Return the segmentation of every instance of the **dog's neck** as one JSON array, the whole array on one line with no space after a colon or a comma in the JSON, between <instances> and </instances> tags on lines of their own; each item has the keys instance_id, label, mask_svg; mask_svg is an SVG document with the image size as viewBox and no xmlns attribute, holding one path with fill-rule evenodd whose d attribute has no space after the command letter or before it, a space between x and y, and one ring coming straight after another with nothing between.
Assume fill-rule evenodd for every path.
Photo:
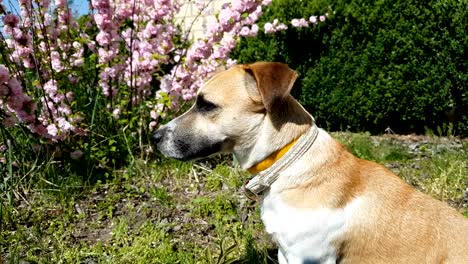
<instances>
[{"instance_id":1,"label":"dog's neck","mask_svg":"<svg viewBox=\"0 0 468 264\"><path fill-rule=\"evenodd\" d=\"M288 97L286 101L280 106L276 112L266 114L264 120L258 129L256 138L253 138L252 143L248 146L241 147L238 149L234 148L234 154L242 169L246 170L268 159L273 156L273 160L278 159L286 152L288 148L292 146L294 141L298 138L314 124L314 119L294 98ZM278 153L281 155L274 155Z\"/></svg>"},{"instance_id":2,"label":"dog's neck","mask_svg":"<svg viewBox=\"0 0 468 264\"><path fill-rule=\"evenodd\" d=\"M275 163L282 157L296 144L297 140L298 139L294 139L293 141L288 144L284 147L274 152L267 157L267 158L253 166L248 169L248 172L252 174L257 174L260 172L265 170L270 167Z\"/></svg>"}]
</instances>

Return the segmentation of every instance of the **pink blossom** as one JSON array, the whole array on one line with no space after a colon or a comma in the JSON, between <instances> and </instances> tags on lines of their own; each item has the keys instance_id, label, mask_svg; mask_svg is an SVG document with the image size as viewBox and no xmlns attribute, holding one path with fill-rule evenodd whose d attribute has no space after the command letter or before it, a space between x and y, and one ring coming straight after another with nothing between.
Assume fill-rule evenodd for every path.
<instances>
[{"instance_id":1,"label":"pink blossom","mask_svg":"<svg viewBox=\"0 0 468 264\"><path fill-rule=\"evenodd\" d=\"M34 121L35 120L35 116L30 114L31 113L26 112L25 110L21 109L22 110L18 110L16 113L17 116L21 122L29 123Z\"/></svg>"},{"instance_id":2,"label":"pink blossom","mask_svg":"<svg viewBox=\"0 0 468 264\"><path fill-rule=\"evenodd\" d=\"M30 59L32 58L27 57L25 58L24 58L22 62L23 62L24 67L29 69L33 69L35 66L34 62Z\"/></svg>"},{"instance_id":3,"label":"pink blossom","mask_svg":"<svg viewBox=\"0 0 468 264\"><path fill-rule=\"evenodd\" d=\"M72 101L73 99L73 92L72 91L68 91L65 95L65 97L68 101Z\"/></svg>"},{"instance_id":4,"label":"pink blossom","mask_svg":"<svg viewBox=\"0 0 468 264\"><path fill-rule=\"evenodd\" d=\"M65 0L55 0L55 5L58 7L62 8L66 6L67 1Z\"/></svg>"},{"instance_id":5,"label":"pink blossom","mask_svg":"<svg viewBox=\"0 0 468 264\"><path fill-rule=\"evenodd\" d=\"M226 67L230 68L231 67L236 64L237 64L237 61L229 58L226 62Z\"/></svg>"},{"instance_id":6,"label":"pink blossom","mask_svg":"<svg viewBox=\"0 0 468 264\"><path fill-rule=\"evenodd\" d=\"M156 119L159 117L158 111L152 110L151 109L150 114L151 118ZM161 109L163 108L162 106Z\"/></svg>"},{"instance_id":7,"label":"pink blossom","mask_svg":"<svg viewBox=\"0 0 468 264\"><path fill-rule=\"evenodd\" d=\"M264 26L265 32L266 33L274 33L275 31L273 27L273 24L269 22L267 22L267 24L266 22Z\"/></svg>"},{"instance_id":8,"label":"pink blossom","mask_svg":"<svg viewBox=\"0 0 468 264\"><path fill-rule=\"evenodd\" d=\"M217 22L213 22L208 25L208 32L212 34L219 32L222 28L221 24Z\"/></svg>"},{"instance_id":9,"label":"pink blossom","mask_svg":"<svg viewBox=\"0 0 468 264\"><path fill-rule=\"evenodd\" d=\"M115 108L112 113L113 117L116 119L118 119L120 117L121 109L119 108Z\"/></svg>"},{"instance_id":10,"label":"pink blossom","mask_svg":"<svg viewBox=\"0 0 468 264\"><path fill-rule=\"evenodd\" d=\"M53 18L49 13L45 13L44 16L44 26L48 26L47 27L52 25L53 19Z\"/></svg>"},{"instance_id":11,"label":"pink blossom","mask_svg":"<svg viewBox=\"0 0 468 264\"><path fill-rule=\"evenodd\" d=\"M211 51L211 47L209 43L202 41L197 41L189 50L187 53L187 57L191 59L198 60L206 58L210 55Z\"/></svg>"},{"instance_id":12,"label":"pink blossom","mask_svg":"<svg viewBox=\"0 0 468 264\"><path fill-rule=\"evenodd\" d=\"M311 16L309 19L310 22L314 24L318 23L317 22L317 16Z\"/></svg>"},{"instance_id":13,"label":"pink blossom","mask_svg":"<svg viewBox=\"0 0 468 264\"><path fill-rule=\"evenodd\" d=\"M326 17L322 15L322 16L319 17L319 20L322 22L324 22L326 18Z\"/></svg>"},{"instance_id":14,"label":"pink blossom","mask_svg":"<svg viewBox=\"0 0 468 264\"><path fill-rule=\"evenodd\" d=\"M3 124L4 126L8 128L13 127L17 122L16 118L13 116L9 116L5 118L4 117Z\"/></svg>"},{"instance_id":15,"label":"pink blossom","mask_svg":"<svg viewBox=\"0 0 468 264\"><path fill-rule=\"evenodd\" d=\"M18 47L16 50L17 54L21 57L25 57L32 53L32 49L29 47Z\"/></svg>"},{"instance_id":16,"label":"pink blossom","mask_svg":"<svg viewBox=\"0 0 468 264\"><path fill-rule=\"evenodd\" d=\"M2 84L0 84L0 97L3 97L9 95L9 91L10 92L8 87L6 85ZM1 102L0 104L1 106Z\"/></svg>"},{"instance_id":17,"label":"pink blossom","mask_svg":"<svg viewBox=\"0 0 468 264\"><path fill-rule=\"evenodd\" d=\"M96 45L97 44L93 41L91 41L87 43L88 48L92 51L95 51Z\"/></svg>"},{"instance_id":18,"label":"pink blossom","mask_svg":"<svg viewBox=\"0 0 468 264\"><path fill-rule=\"evenodd\" d=\"M7 85L10 89L11 93L13 96L13 97L18 96L22 96L22 90L23 90L21 85L18 81L17 79L10 79L9 81L8 79Z\"/></svg>"},{"instance_id":19,"label":"pink blossom","mask_svg":"<svg viewBox=\"0 0 468 264\"><path fill-rule=\"evenodd\" d=\"M9 76L9 71L5 66L0 64L0 84L2 84L6 82L7 80L8 82Z\"/></svg>"},{"instance_id":20,"label":"pink blossom","mask_svg":"<svg viewBox=\"0 0 468 264\"><path fill-rule=\"evenodd\" d=\"M248 27L244 26L239 33L240 36L249 36L250 32L250 29Z\"/></svg>"},{"instance_id":21,"label":"pink blossom","mask_svg":"<svg viewBox=\"0 0 468 264\"><path fill-rule=\"evenodd\" d=\"M113 56L112 52L108 51L107 50L103 48L99 48L98 50L99 60L100 63L105 63L109 61L113 58Z\"/></svg>"},{"instance_id":22,"label":"pink blossom","mask_svg":"<svg viewBox=\"0 0 468 264\"><path fill-rule=\"evenodd\" d=\"M97 24L95 25L101 26L104 22L106 17L103 15L99 13L95 14L93 16L94 22Z\"/></svg>"},{"instance_id":23,"label":"pink blossom","mask_svg":"<svg viewBox=\"0 0 468 264\"><path fill-rule=\"evenodd\" d=\"M56 51L52 51L51 54L51 60L52 68L58 72L60 72L64 69L62 65L61 60L60 54Z\"/></svg>"},{"instance_id":24,"label":"pink blossom","mask_svg":"<svg viewBox=\"0 0 468 264\"><path fill-rule=\"evenodd\" d=\"M241 14L237 11L236 11L226 8L227 9L222 9L219 14L219 20L222 25L231 24L232 24L235 22L240 19Z\"/></svg>"},{"instance_id":25,"label":"pink blossom","mask_svg":"<svg viewBox=\"0 0 468 264\"><path fill-rule=\"evenodd\" d=\"M49 137L47 130L45 126L41 124L29 124L28 127L33 133L36 133L41 136L46 138Z\"/></svg>"},{"instance_id":26,"label":"pink blossom","mask_svg":"<svg viewBox=\"0 0 468 264\"><path fill-rule=\"evenodd\" d=\"M150 130L154 130L156 128L157 124L157 122L153 121L151 121L148 126L148 127Z\"/></svg>"},{"instance_id":27,"label":"pink blossom","mask_svg":"<svg viewBox=\"0 0 468 264\"><path fill-rule=\"evenodd\" d=\"M256 10L254 12L249 14L247 19L246 19L245 23L250 25L251 24L255 23L263 13L262 8L262 6L258 6Z\"/></svg>"},{"instance_id":28,"label":"pink blossom","mask_svg":"<svg viewBox=\"0 0 468 264\"><path fill-rule=\"evenodd\" d=\"M71 84L75 84L78 83L78 80L74 74L70 74L69 73L68 78Z\"/></svg>"},{"instance_id":29,"label":"pink blossom","mask_svg":"<svg viewBox=\"0 0 468 264\"><path fill-rule=\"evenodd\" d=\"M186 93L182 95L183 100L187 101L191 100L194 96L194 94L192 93Z\"/></svg>"},{"instance_id":30,"label":"pink blossom","mask_svg":"<svg viewBox=\"0 0 468 264\"><path fill-rule=\"evenodd\" d=\"M93 7L97 9L105 9L110 7L110 5L109 0L92 0L91 2Z\"/></svg>"},{"instance_id":31,"label":"pink blossom","mask_svg":"<svg viewBox=\"0 0 468 264\"><path fill-rule=\"evenodd\" d=\"M62 103L58 108L57 106L57 111L62 114L66 116L68 116L72 113L69 107L62 102Z\"/></svg>"},{"instance_id":32,"label":"pink blossom","mask_svg":"<svg viewBox=\"0 0 468 264\"><path fill-rule=\"evenodd\" d=\"M291 22L291 24L295 27L299 27L299 20L297 19L293 19Z\"/></svg>"},{"instance_id":33,"label":"pink blossom","mask_svg":"<svg viewBox=\"0 0 468 264\"><path fill-rule=\"evenodd\" d=\"M303 18L299 19L293 19L291 22L292 26L297 27L306 27L308 26L308 22Z\"/></svg>"},{"instance_id":34,"label":"pink blossom","mask_svg":"<svg viewBox=\"0 0 468 264\"><path fill-rule=\"evenodd\" d=\"M250 35L248 36L253 37L257 36L259 28L257 24L253 24L255 25L252 25L250 32Z\"/></svg>"},{"instance_id":35,"label":"pink blossom","mask_svg":"<svg viewBox=\"0 0 468 264\"><path fill-rule=\"evenodd\" d=\"M288 28L285 24L282 23L280 24L276 27L277 32L278 31L283 31L287 29Z\"/></svg>"},{"instance_id":36,"label":"pink blossom","mask_svg":"<svg viewBox=\"0 0 468 264\"><path fill-rule=\"evenodd\" d=\"M54 80L48 80L44 85L44 91L48 94L52 96L55 96L57 93L57 82Z\"/></svg>"},{"instance_id":37,"label":"pink blossom","mask_svg":"<svg viewBox=\"0 0 468 264\"><path fill-rule=\"evenodd\" d=\"M18 96L17 97L13 96L9 96L6 101L8 106L11 110L16 111L22 110L23 106L23 98Z\"/></svg>"},{"instance_id":38,"label":"pink blossom","mask_svg":"<svg viewBox=\"0 0 468 264\"><path fill-rule=\"evenodd\" d=\"M14 40L10 39L6 39L5 41L7 45L7 46L9 49L13 49L15 48L15 44Z\"/></svg>"},{"instance_id":39,"label":"pink blossom","mask_svg":"<svg viewBox=\"0 0 468 264\"><path fill-rule=\"evenodd\" d=\"M19 22L19 17L13 14L5 14L3 18L3 22L10 27L12 27L12 28L16 27Z\"/></svg>"},{"instance_id":40,"label":"pink blossom","mask_svg":"<svg viewBox=\"0 0 468 264\"><path fill-rule=\"evenodd\" d=\"M82 58L77 58L79 59L72 60L71 63L74 67L81 67L84 63L84 59Z\"/></svg>"},{"instance_id":41,"label":"pink blossom","mask_svg":"<svg viewBox=\"0 0 468 264\"><path fill-rule=\"evenodd\" d=\"M58 122L58 127L63 131L67 131L72 129L74 127L63 117L59 117L56 119Z\"/></svg>"},{"instance_id":42,"label":"pink blossom","mask_svg":"<svg viewBox=\"0 0 468 264\"><path fill-rule=\"evenodd\" d=\"M48 0L40 0L36 2L38 3L38 5L43 8L47 9L49 6L50 5L50 1Z\"/></svg>"},{"instance_id":43,"label":"pink blossom","mask_svg":"<svg viewBox=\"0 0 468 264\"><path fill-rule=\"evenodd\" d=\"M97 34L96 39L97 43L98 43L102 46L109 45L111 42L111 38L110 34L106 32L101 31Z\"/></svg>"},{"instance_id":44,"label":"pink blossom","mask_svg":"<svg viewBox=\"0 0 468 264\"><path fill-rule=\"evenodd\" d=\"M231 6L232 10L234 10L238 12L242 13L246 11L246 7L247 7L243 0L235 0L231 2ZM226 9L228 8L227 6Z\"/></svg>"},{"instance_id":45,"label":"pink blossom","mask_svg":"<svg viewBox=\"0 0 468 264\"><path fill-rule=\"evenodd\" d=\"M57 136L58 132L58 130L56 126L54 125L56 124L51 124L46 127L47 131L48 134L54 137Z\"/></svg>"}]
</instances>

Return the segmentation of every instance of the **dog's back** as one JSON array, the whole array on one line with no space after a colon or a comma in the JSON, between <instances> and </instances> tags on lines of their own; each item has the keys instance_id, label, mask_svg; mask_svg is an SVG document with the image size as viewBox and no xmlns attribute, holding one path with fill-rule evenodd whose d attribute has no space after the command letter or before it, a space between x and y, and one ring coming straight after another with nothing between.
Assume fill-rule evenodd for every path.
<instances>
[{"instance_id":1,"label":"dog's back","mask_svg":"<svg viewBox=\"0 0 468 264\"><path fill-rule=\"evenodd\" d=\"M416 190L386 168L376 163L359 159L348 153L340 156L347 160L347 170L341 174L351 178L354 183L359 182L361 186L353 186L360 198L369 201L368 207L361 208L361 219L360 224L356 226L338 243L340 263L390 263L418 263L468 263L468 221L453 208L444 203Z\"/></svg>"}]
</instances>

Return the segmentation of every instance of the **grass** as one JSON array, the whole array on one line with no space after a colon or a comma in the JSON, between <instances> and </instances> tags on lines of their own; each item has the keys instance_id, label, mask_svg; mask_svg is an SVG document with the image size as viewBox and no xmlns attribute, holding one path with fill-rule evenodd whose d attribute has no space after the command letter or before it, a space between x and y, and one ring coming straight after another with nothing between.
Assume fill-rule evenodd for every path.
<instances>
[{"instance_id":1,"label":"grass","mask_svg":"<svg viewBox=\"0 0 468 264\"><path fill-rule=\"evenodd\" d=\"M1 206L0 253L4 263L264 263L275 263L275 246L264 230L259 217L258 206L243 196L238 190L248 175L232 164L230 156L222 156L200 163L192 164L157 158L150 162L139 159L135 160L134 166L113 171L108 180L88 183L80 179L71 168L51 160L43 164L38 163L32 172L29 164L14 164L15 158L12 153L4 155L9 161L4 163L6 175L2 184ZM418 189L446 201L468 217L468 141L451 138L396 136L373 137L367 134L333 133L335 137L345 144L357 156L384 164Z\"/></svg>"}]
</instances>

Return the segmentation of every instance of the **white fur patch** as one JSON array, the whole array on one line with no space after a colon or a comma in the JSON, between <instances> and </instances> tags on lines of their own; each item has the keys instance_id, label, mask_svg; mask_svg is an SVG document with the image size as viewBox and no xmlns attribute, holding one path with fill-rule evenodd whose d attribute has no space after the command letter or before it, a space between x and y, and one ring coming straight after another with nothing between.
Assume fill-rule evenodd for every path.
<instances>
[{"instance_id":1,"label":"white fur patch","mask_svg":"<svg viewBox=\"0 0 468 264\"><path fill-rule=\"evenodd\" d=\"M350 203L345 208L339 209L333 209L323 208L311 210L294 208L288 205L277 195L267 194L264 199L261 208L261 217L268 233L270 233L278 244L282 253L288 264L301 263L336 263L336 250L332 243L349 229L354 215L363 202L363 198L357 198Z\"/></svg>"}]
</instances>

